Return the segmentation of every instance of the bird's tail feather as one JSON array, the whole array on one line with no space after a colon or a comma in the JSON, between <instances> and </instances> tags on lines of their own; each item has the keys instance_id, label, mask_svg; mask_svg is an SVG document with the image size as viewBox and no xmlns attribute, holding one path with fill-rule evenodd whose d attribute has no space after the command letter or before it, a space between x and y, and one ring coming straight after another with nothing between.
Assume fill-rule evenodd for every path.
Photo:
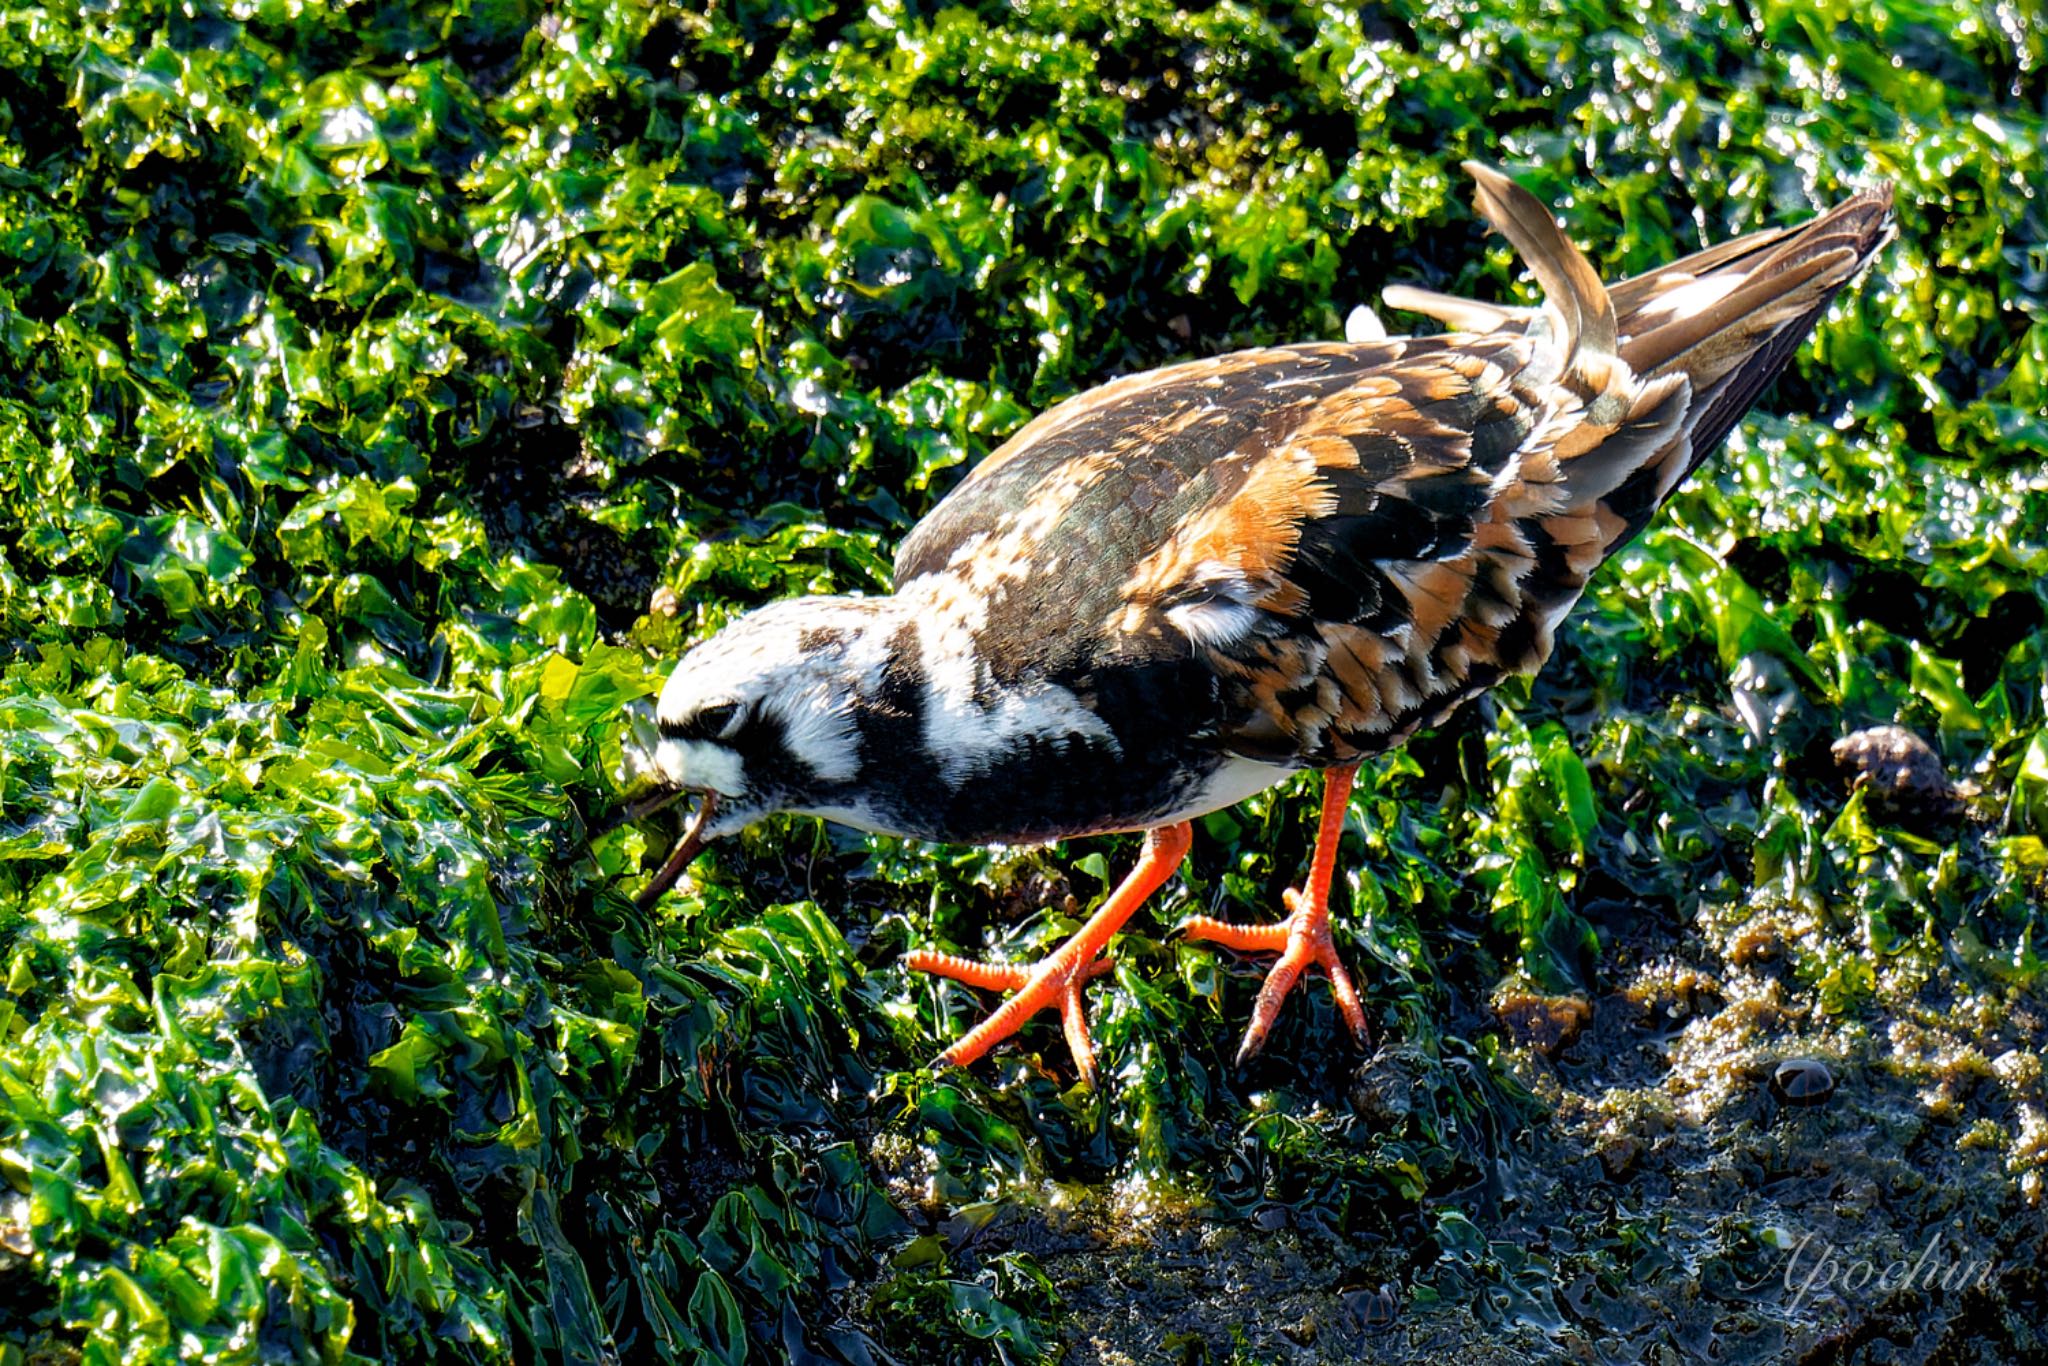
<instances>
[{"instance_id":1,"label":"bird's tail feather","mask_svg":"<svg viewBox=\"0 0 2048 1366\"><path fill-rule=\"evenodd\" d=\"M1836 293L1859 273L1892 234L1890 186L1861 191L1801 226L1767 229L1724 242L1608 287L1537 198L1496 170L1468 161L1479 212L1511 242L1543 288L1547 313L1570 363L1583 352L1616 356L1644 380L1683 373L1693 395L1685 423L1691 453L1680 479L1719 445L1733 425L1786 365ZM1388 306L1437 318L1456 329L1475 332L1530 325L1539 310L1471 301L1399 284L1384 292Z\"/></svg>"},{"instance_id":2,"label":"bird's tail feather","mask_svg":"<svg viewBox=\"0 0 2048 1366\"><path fill-rule=\"evenodd\" d=\"M1785 367L1837 292L1856 278L1892 233L1891 187L1861 191L1799 227L1751 234L1618 284L1611 293L1617 300L1620 357L1638 374L1649 377L1683 371L1695 395L1687 423L1692 452L1687 472L1718 447L1734 424Z\"/></svg>"},{"instance_id":3,"label":"bird's tail feather","mask_svg":"<svg viewBox=\"0 0 2048 1366\"><path fill-rule=\"evenodd\" d=\"M1560 343L1568 359L1582 349L1601 355L1613 355L1617 337L1617 320L1609 294L1592 265L1559 228L1550 210L1528 191L1498 171L1474 160L1462 164L1475 181L1475 207L1488 222L1508 239L1543 288L1546 306L1561 323Z\"/></svg>"},{"instance_id":4,"label":"bird's tail feather","mask_svg":"<svg viewBox=\"0 0 2048 1366\"><path fill-rule=\"evenodd\" d=\"M1460 332L1482 333L1499 329L1511 323L1524 323L1539 310L1515 306L1485 303L1404 284L1386 286L1382 293L1382 300L1388 307L1433 318Z\"/></svg>"}]
</instances>

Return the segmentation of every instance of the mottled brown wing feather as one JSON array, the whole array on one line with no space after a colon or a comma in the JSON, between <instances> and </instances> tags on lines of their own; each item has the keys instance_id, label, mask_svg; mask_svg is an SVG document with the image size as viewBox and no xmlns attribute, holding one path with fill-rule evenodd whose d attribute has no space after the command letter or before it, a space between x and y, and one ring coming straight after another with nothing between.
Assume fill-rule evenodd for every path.
<instances>
[{"instance_id":1,"label":"mottled brown wing feather","mask_svg":"<svg viewBox=\"0 0 2048 1366\"><path fill-rule=\"evenodd\" d=\"M1230 478L1322 396L1349 384L1363 371L1403 354L1404 342L1355 345L1314 345L1247 350L1123 377L1061 403L1033 420L984 460L904 539L894 563L897 584L945 569L957 557L986 555L992 545L1011 541L1011 554L1059 556L1061 547L1091 551L1103 575L1116 574L1118 553L1140 556L1168 535L1188 509L1227 489ZM1028 544L1015 544L1019 528L1032 533Z\"/></svg>"},{"instance_id":2,"label":"mottled brown wing feather","mask_svg":"<svg viewBox=\"0 0 2048 1366\"><path fill-rule=\"evenodd\" d=\"M1555 626L1628 525L1600 502L1645 466L1682 463L1687 392L1683 377L1644 386L1612 359L1594 356L1562 376L1554 347L1528 336L1496 334L1412 345L1297 412L1284 437L1269 444L1227 497L1196 511L1136 565L1122 587L1117 629L1136 636L1169 624L1234 688L1243 713L1224 741L1244 755L1338 762L1386 748L1511 672L1533 670L1548 656Z\"/></svg>"}]
</instances>

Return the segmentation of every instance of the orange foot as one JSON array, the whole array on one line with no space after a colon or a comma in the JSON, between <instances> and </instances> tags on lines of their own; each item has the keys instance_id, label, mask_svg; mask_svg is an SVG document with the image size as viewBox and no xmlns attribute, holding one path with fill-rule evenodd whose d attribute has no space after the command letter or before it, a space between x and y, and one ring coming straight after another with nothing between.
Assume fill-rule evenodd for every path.
<instances>
[{"instance_id":1,"label":"orange foot","mask_svg":"<svg viewBox=\"0 0 2048 1366\"><path fill-rule=\"evenodd\" d=\"M1191 843L1191 826L1183 822L1148 831L1139 863L1097 911L1064 945L1034 966L986 964L929 950L917 950L905 956L906 966L994 990L1011 990L1016 993L991 1015L941 1055L941 1063L967 1067L1012 1034L1041 1009L1057 1003L1061 1008L1066 1039L1082 1081L1092 1087L1096 1077L1092 1047L1081 998L1082 984L1111 969L1111 961L1099 955L1137 908L1181 865Z\"/></svg>"},{"instance_id":2,"label":"orange foot","mask_svg":"<svg viewBox=\"0 0 2048 1366\"><path fill-rule=\"evenodd\" d=\"M1335 999L1360 1047L1367 1045L1369 1032L1362 1004L1350 977L1336 952L1329 927L1328 894L1344 817L1355 774L1356 765L1327 770L1319 833L1305 893L1290 889L1283 895L1290 917L1281 923L1243 927L1204 916L1192 917L1183 927L1190 939L1215 942L1240 951L1278 953L1280 957L1263 984L1236 1060L1241 1065L1261 1049L1284 1001L1302 972L1312 963L1320 966L1330 981Z\"/></svg>"}]
</instances>

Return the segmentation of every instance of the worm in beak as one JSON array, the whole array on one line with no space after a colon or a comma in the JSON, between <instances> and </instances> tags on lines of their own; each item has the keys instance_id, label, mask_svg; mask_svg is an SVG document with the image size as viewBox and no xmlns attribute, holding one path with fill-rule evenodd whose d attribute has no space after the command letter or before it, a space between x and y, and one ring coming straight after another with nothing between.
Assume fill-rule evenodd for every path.
<instances>
[{"instance_id":1,"label":"worm in beak","mask_svg":"<svg viewBox=\"0 0 2048 1366\"><path fill-rule=\"evenodd\" d=\"M672 886L701 851L705 843L705 832L719 804L719 795L715 790L705 790L696 813L683 835L652 880L636 899L636 907L644 911Z\"/></svg>"}]
</instances>

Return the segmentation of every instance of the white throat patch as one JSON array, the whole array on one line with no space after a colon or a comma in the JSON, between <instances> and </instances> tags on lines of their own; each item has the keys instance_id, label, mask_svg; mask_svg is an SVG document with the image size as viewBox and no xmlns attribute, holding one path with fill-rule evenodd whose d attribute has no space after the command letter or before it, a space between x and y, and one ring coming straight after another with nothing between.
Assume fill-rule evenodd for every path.
<instances>
[{"instance_id":1,"label":"white throat patch","mask_svg":"<svg viewBox=\"0 0 2048 1366\"><path fill-rule=\"evenodd\" d=\"M710 788L727 797L739 797L746 791L741 758L730 749L711 741L695 741L663 736L654 749L654 765L666 785L687 789Z\"/></svg>"}]
</instances>

